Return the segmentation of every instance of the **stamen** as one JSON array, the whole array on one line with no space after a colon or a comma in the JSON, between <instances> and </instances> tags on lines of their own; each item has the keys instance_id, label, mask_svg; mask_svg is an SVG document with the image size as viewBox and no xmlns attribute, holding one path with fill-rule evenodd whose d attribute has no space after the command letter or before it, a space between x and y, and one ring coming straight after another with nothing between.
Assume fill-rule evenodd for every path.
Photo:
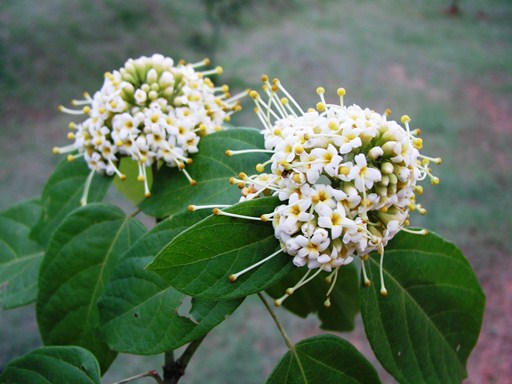
<instances>
[{"instance_id":1,"label":"stamen","mask_svg":"<svg viewBox=\"0 0 512 384\"><path fill-rule=\"evenodd\" d=\"M52 150L53 154L56 154L67 153L75 150L76 148L75 144L71 144L63 147L54 147Z\"/></svg>"},{"instance_id":2,"label":"stamen","mask_svg":"<svg viewBox=\"0 0 512 384\"><path fill-rule=\"evenodd\" d=\"M120 171L114 164L110 158L108 158L109 165L114 169L114 171L119 178L123 181L126 180L126 175L122 174ZM69 161L69 156L68 159Z\"/></svg>"},{"instance_id":3,"label":"stamen","mask_svg":"<svg viewBox=\"0 0 512 384\"><path fill-rule=\"evenodd\" d=\"M284 250L280 249L274 253L259 261L245 269L237 273L229 275L229 279L231 282L235 282L238 278L239 277L245 273L255 268L271 259L282 252Z\"/></svg>"},{"instance_id":4,"label":"stamen","mask_svg":"<svg viewBox=\"0 0 512 384\"><path fill-rule=\"evenodd\" d=\"M216 204L218 205L190 205L187 207L188 211L192 212L198 210L203 209L222 208L228 208L232 206L230 205L222 205Z\"/></svg>"},{"instance_id":5,"label":"stamen","mask_svg":"<svg viewBox=\"0 0 512 384\"><path fill-rule=\"evenodd\" d=\"M95 169L93 169L89 174L87 177L85 184L83 193L81 198L80 201L81 206L85 206L87 204L87 200L90 187L91 186L93 177L95 173Z\"/></svg>"},{"instance_id":6,"label":"stamen","mask_svg":"<svg viewBox=\"0 0 512 384\"><path fill-rule=\"evenodd\" d=\"M256 165L256 170L261 173L264 172L265 167L269 164L273 162L273 160L272 158L267 161L263 163L260 163Z\"/></svg>"},{"instance_id":7,"label":"stamen","mask_svg":"<svg viewBox=\"0 0 512 384\"><path fill-rule=\"evenodd\" d=\"M276 299L274 303L278 308L286 298L290 296L298 289L303 286L307 284L319 275L323 270L324 269L318 268L316 272L311 276L308 277L309 273L312 270L308 270L308 271L295 286L291 287L286 290L286 294L284 296L277 300Z\"/></svg>"},{"instance_id":8,"label":"stamen","mask_svg":"<svg viewBox=\"0 0 512 384\"><path fill-rule=\"evenodd\" d=\"M74 161L76 159L84 156L84 153L79 153L74 155L70 154L67 157L67 161L70 162Z\"/></svg>"},{"instance_id":9,"label":"stamen","mask_svg":"<svg viewBox=\"0 0 512 384\"><path fill-rule=\"evenodd\" d=\"M324 302L324 306L328 308L331 306L330 298L330 294L331 294L335 286L337 280L339 268L336 268L331 275L330 274L326 280L330 280L327 282L331 284L326 294L326 301ZM335 276L332 278L330 277Z\"/></svg>"},{"instance_id":10,"label":"stamen","mask_svg":"<svg viewBox=\"0 0 512 384\"><path fill-rule=\"evenodd\" d=\"M214 208L212 212L214 215L218 215L231 217L243 219L253 220L258 221L262 221L260 217L255 217L243 215L240 215L223 211L217 208Z\"/></svg>"},{"instance_id":11,"label":"stamen","mask_svg":"<svg viewBox=\"0 0 512 384\"><path fill-rule=\"evenodd\" d=\"M275 151L274 150L258 149L235 150L229 150L229 149L225 151L226 156L230 156L242 154L253 153L275 153Z\"/></svg>"},{"instance_id":12,"label":"stamen","mask_svg":"<svg viewBox=\"0 0 512 384\"><path fill-rule=\"evenodd\" d=\"M145 196L147 198L151 197L151 193L150 193L147 179L146 168L144 164L140 163L139 163L141 166L143 177Z\"/></svg>"},{"instance_id":13,"label":"stamen","mask_svg":"<svg viewBox=\"0 0 512 384\"><path fill-rule=\"evenodd\" d=\"M383 274L383 267L384 251L384 247L381 242L380 244L380 248L379 252L380 254L380 258L379 269L381 286L380 293L383 296L387 296L388 293L385 287L384 279Z\"/></svg>"},{"instance_id":14,"label":"stamen","mask_svg":"<svg viewBox=\"0 0 512 384\"><path fill-rule=\"evenodd\" d=\"M248 95L249 91L248 89L246 90L241 92L225 100L225 103L230 104Z\"/></svg>"},{"instance_id":15,"label":"stamen","mask_svg":"<svg viewBox=\"0 0 512 384\"><path fill-rule=\"evenodd\" d=\"M363 259L361 263L362 268L363 278L363 283L365 287L369 287L371 284L371 282L368 277L366 272L365 265L364 266L365 262Z\"/></svg>"},{"instance_id":16,"label":"stamen","mask_svg":"<svg viewBox=\"0 0 512 384\"><path fill-rule=\"evenodd\" d=\"M340 106L342 107L344 106L344 102L343 97L346 93L346 90L343 88L338 88L337 93L337 94L340 98Z\"/></svg>"},{"instance_id":17,"label":"stamen","mask_svg":"<svg viewBox=\"0 0 512 384\"><path fill-rule=\"evenodd\" d=\"M221 66L217 66L217 67L213 69L200 72L203 76L214 75L212 74L217 74L219 75L223 73L223 69Z\"/></svg>"},{"instance_id":18,"label":"stamen","mask_svg":"<svg viewBox=\"0 0 512 384\"><path fill-rule=\"evenodd\" d=\"M79 100L73 99L71 102L71 104L75 106L82 105L89 105L91 104L91 100Z\"/></svg>"},{"instance_id":19,"label":"stamen","mask_svg":"<svg viewBox=\"0 0 512 384\"><path fill-rule=\"evenodd\" d=\"M418 235L426 235L428 234L428 230L427 229L415 230L410 229L405 227L401 227L400 230L401 230L408 233Z\"/></svg>"},{"instance_id":20,"label":"stamen","mask_svg":"<svg viewBox=\"0 0 512 384\"><path fill-rule=\"evenodd\" d=\"M204 58L204 59L200 61L195 63L189 64L192 68L196 68L204 66L210 65L211 62L209 58Z\"/></svg>"},{"instance_id":21,"label":"stamen","mask_svg":"<svg viewBox=\"0 0 512 384\"><path fill-rule=\"evenodd\" d=\"M75 110L67 108L61 105L58 108L59 111L65 113L75 115L81 115L89 112L85 109L89 107L85 107L81 110Z\"/></svg>"},{"instance_id":22,"label":"stamen","mask_svg":"<svg viewBox=\"0 0 512 384\"><path fill-rule=\"evenodd\" d=\"M183 168L180 168L180 170L185 176L189 182L191 186L195 186L197 183L197 181L191 177L189 173Z\"/></svg>"},{"instance_id":23,"label":"stamen","mask_svg":"<svg viewBox=\"0 0 512 384\"><path fill-rule=\"evenodd\" d=\"M442 158L439 157L435 158L419 154L418 153L418 157L431 161L436 164L441 164L442 162Z\"/></svg>"},{"instance_id":24,"label":"stamen","mask_svg":"<svg viewBox=\"0 0 512 384\"><path fill-rule=\"evenodd\" d=\"M293 104L297 109L301 115L304 115L304 112L300 106L295 100L286 90L281 84L279 80L278 79L274 79L274 83L285 95Z\"/></svg>"}]
</instances>

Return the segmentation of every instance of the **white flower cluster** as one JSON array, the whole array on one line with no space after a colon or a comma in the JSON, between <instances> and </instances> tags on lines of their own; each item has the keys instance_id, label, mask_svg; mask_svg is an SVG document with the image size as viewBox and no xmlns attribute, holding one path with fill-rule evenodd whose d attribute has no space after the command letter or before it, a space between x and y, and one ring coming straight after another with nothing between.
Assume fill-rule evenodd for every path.
<instances>
[{"instance_id":1,"label":"white flower cluster","mask_svg":"<svg viewBox=\"0 0 512 384\"><path fill-rule=\"evenodd\" d=\"M141 57L135 60L129 59L121 69L106 73L103 87L92 96L85 94L85 100L74 100L72 104L84 107L80 110L73 110L61 106L59 110L71 114L84 114L88 116L85 120L77 124L71 122L68 137L73 143L65 147L53 149L56 154L77 151L79 153L68 155L68 161L83 156L92 172L110 175L116 174L122 179L127 178L118 170L119 162L122 157L128 157L137 162L139 170L138 180L144 181L146 197L150 196L146 175L146 168L156 164L165 164L170 167L179 167L192 184L196 183L185 170L185 165L192 163L189 155L197 152L200 137L219 130L223 122L229 120L229 116L240 108L237 101L240 95L229 98L227 86L215 87L209 78L204 76L223 72L221 67L202 72L195 69L209 64L208 58L196 64L175 63L171 58L156 54L150 57ZM85 201L91 176L84 195Z\"/></svg>"},{"instance_id":2,"label":"white flower cluster","mask_svg":"<svg viewBox=\"0 0 512 384\"><path fill-rule=\"evenodd\" d=\"M419 130L410 131L408 115L401 118L404 127L389 118L390 110L383 114L355 105L343 106L344 89L338 89L341 105L325 103L323 87L316 89L321 99L315 108L304 112L276 79L271 84L264 75L264 89L269 99L264 102L256 91L249 92L257 104L256 112L265 126L264 133L266 150L272 154L270 161L255 167L262 173L268 165L271 172L252 175L240 174L238 179L232 179L242 190L242 200L252 199L264 194L276 194L283 203L272 212L261 217L262 221L271 220L282 250L292 256L294 265L318 270L314 275L304 279L295 287L289 289L288 295L322 271L333 272L335 278L339 267L353 261L356 256L365 260L373 250L383 255L384 247L394 235L408 225L409 212L416 209L421 213L427 213L415 200L424 189L416 183L428 177L434 185L440 180L431 174L429 162L440 163L441 159L421 155L422 140L417 137ZM381 270L381 294L386 294ZM363 267L365 282L370 284ZM286 96L280 98L277 92L281 92Z\"/></svg>"}]
</instances>

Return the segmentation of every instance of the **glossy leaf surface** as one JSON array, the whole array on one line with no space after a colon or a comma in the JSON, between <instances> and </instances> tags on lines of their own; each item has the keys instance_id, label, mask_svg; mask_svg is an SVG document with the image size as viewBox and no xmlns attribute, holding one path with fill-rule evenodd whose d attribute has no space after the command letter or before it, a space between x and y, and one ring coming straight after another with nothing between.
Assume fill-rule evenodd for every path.
<instances>
[{"instance_id":1,"label":"glossy leaf surface","mask_svg":"<svg viewBox=\"0 0 512 384\"><path fill-rule=\"evenodd\" d=\"M111 348L118 351L139 354L155 354L175 349L201 336L228 317L240 304L242 300L209 301L190 298L173 288L159 275L144 268L166 244L178 234L204 217L209 213L202 211L181 213L160 223L136 242L123 258L106 287L99 302L103 334Z\"/></svg>"},{"instance_id":2,"label":"glossy leaf surface","mask_svg":"<svg viewBox=\"0 0 512 384\"><path fill-rule=\"evenodd\" d=\"M98 331L99 321L99 311L97 305L97 300L124 253L145 231L142 225L134 219L126 217L120 209L106 204L97 203L88 205L75 211L66 218L53 237L41 267L39 282L39 292L36 311L40 332L45 345L79 345L93 352L99 361L103 371L109 366L117 353L110 350Z\"/></svg>"},{"instance_id":3,"label":"glossy leaf surface","mask_svg":"<svg viewBox=\"0 0 512 384\"><path fill-rule=\"evenodd\" d=\"M303 340L295 345L293 349L287 352L265 383L270 384L335 384L339 383L354 384L364 384L381 383L374 368L350 343L334 335L320 335Z\"/></svg>"},{"instance_id":4,"label":"glossy leaf surface","mask_svg":"<svg viewBox=\"0 0 512 384\"><path fill-rule=\"evenodd\" d=\"M68 384L100 384L100 372L98 363L93 355L85 349L74 346L53 346L51 347L45 347L32 351L25 355L9 363L0 376L0 384L20 384L24 383L37 384L47 384L51 383Z\"/></svg>"},{"instance_id":5,"label":"glossy leaf surface","mask_svg":"<svg viewBox=\"0 0 512 384\"><path fill-rule=\"evenodd\" d=\"M242 270L264 259L278 250L280 246L274 236L274 231L271 223L239 218L212 215L186 230L171 241L147 268L159 274L177 289L192 296L208 299L229 299L243 297L261 291L274 284L294 268L290 256L281 253L258 267L244 274L233 283L229 281L229 276ZM264 213L272 212L279 202L276 196L238 203L225 211L238 214L259 217Z\"/></svg>"},{"instance_id":6,"label":"glossy leaf surface","mask_svg":"<svg viewBox=\"0 0 512 384\"><path fill-rule=\"evenodd\" d=\"M460 251L451 243L434 234L424 236L408 234L402 231L386 247L384 263L384 277L388 295L383 298L379 293L379 255L372 255L367 263L368 274L373 283L369 288L361 290L361 310L366 334L377 357L383 366L401 383L460 383L467 374L465 366L467 359L477 340L480 330L485 302L485 297L471 267Z\"/></svg>"},{"instance_id":7,"label":"glossy leaf surface","mask_svg":"<svg viewBox=\"0 0 512 384\"><path fill-rule=\"evenodd\" d=\"M32 227L37 221L41 214L41 207L38 201L31 200L19 204L5 211L0 214L0 308L8 309L28 304L35 300L37 293L37 284L39 268L43 257L42 246L28 238Z\"/></svg>"}]
</instances>

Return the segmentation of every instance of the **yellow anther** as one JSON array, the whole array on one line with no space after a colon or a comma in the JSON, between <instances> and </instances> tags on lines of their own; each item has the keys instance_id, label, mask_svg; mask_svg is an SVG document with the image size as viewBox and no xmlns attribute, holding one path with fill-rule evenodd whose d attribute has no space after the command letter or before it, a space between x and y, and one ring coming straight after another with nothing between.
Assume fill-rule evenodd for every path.
<instances>
[{"instance_id":1,"label":"yellow anther","mask_svg":"<svg viewBox=\"0 0 512 384\"><path fill-rule=\"evenodd\" d=\"M216 73L219 74L219 75L223 73L223 68L221 66L217 66L215 69Z\"/></svg>"},{"instance_id":2,"label":"yellow anther","mask_svg":"<svg viewBox=\"0 0 512 384\"><path fill-rule=\"evenodd\" d=\"M72 140L75 139L76 136L75 135L73 132L69 132L67 136L68 140Z\"/></svg>"},{"instance_id":3,"label":"yellow anther","mask_svg":"<svg viewBox=\"0 0 512 384\"><path fill-rule=\"evenodd\" d=\"M139 182L143 182L145 179L146 178L142 175L139 175L137 178L137 179Z\"/></svg>"},{"instance_id":4,"label":"yellow anther","mask_svg":"<svg viewBox=\"0 0 512 384\"><path fill-rule=\"evenodd\" d=\"M420 138L417 138L413 139L413 144L416 149L421 149L423 146L423 140Z\"/></svg>"},{"instance_id":5,"label":"yellow anther","mask_svg":"<svg viewBox=\"0 0 512 384\"><path fill-rule=\"evenodd\" d=\"M249 92L249 96L254 99L257 99L259 96L258 92L254 90L252 90Z\"/></svg>"},{"instance_id":6,"label":"yellow anther","mask_svg":"<svg viewBox=\"0 0 512 384\"><path fill-rule=\"evenodd\" d=\"M323 87L317 87L316 89L316 93L319 95L321 95L325 93L325 88Z\"/></svg>"},{"instance_id":7,"label":"yellow anther","mask_svg":"<svg viewBox=\"0 0 512 384\"><path fill-rule=\"evenodd\" d=\"M264 172L264 168L263 164L260 163L256 165L256 168L257 172Z\"/></svg>"},{"instance_id":8,"label":"yellow anther","mask_svg":"<svg viewBox=\"0 0 512 384\"><path fill-rule=\"evenodd\" d=\"M76 158L72 155L70 153L67 157L67 161L70 162L71 162Z\"/></svg>"},{"instance_id":9,"label":"yellow anther","mask_svg":"<svg viewBox=\"0 0 512 384\"><path fill-rule=\"evenodd\" d=\"M437 177L433 176L431 179L431 183L434 185L438 185L440 181L441 180Z\"/></svg>"},{"instance_id":10,"label":"yellow anther","mask_svg":"<svg viewBox=\"0 0 512 384\"><path fill-rule=\"evenodd\" d=\"M384 113L386 116L390 116L392 114L392 110L388 108L389 109L386 109Z\"/></svg>"},{"instance_id":11,"label":"yellow anther","mask_svg":"<svg viewBox=\"0 0 512 384\"><path fill-rule=\"evenodd\" d=\"M340 168L339 166L339 173L342 175L348 175L350 171L350 169L349 168L345 166L341 166Z\"/></svg>"},{"instance_id":12,"label":"yellow anther","mask_svg":"<svg viewBox=\"0 0 512 384\"><path fill-rule=\"evenodd\" d=\"M264 82L268 82L269 78L268 79L268 75L264 74L261 76L261 81Z\"/></svg>"},{"instance_id":13,"label":"yellow anther","mask_svg":"<svg viewBox=\"0 0 512 384\"><path fill-rule=\"evenodd\" d=\"M410 122L411 120L411 118L407 115L403 115L401 118L401 122L405 124L406 123Z\"/></svg>"},{"instance_id":14,"label":"yellow anther","mask_svg":"<svg viewBox=\"0 0 512 384\"><path fill-rule=\"evenodd\" d=\"M299 173L295 173L293 176L293 180L296 184L300 184L301 182L302 181Z\"/></svg>"},{"instance_id":15,"label":"yellow anther","mask_svg":"<svg viewBox=\"0 0 512 384\"><path fill-rule=\"evenodd\" d=\"M346 92L345 88L340 87L340 88L337 89L337 95L340 96L340 97L345 95L346 93Z\"/></svg>"},{"instance_id":16,"label":"yellow anther","mask_svg":"<svg viewBox=\"0 0 512 384\"><path fill-rule=\"evenodd\" d=\"M209 65L211 64L211 60L207 57L203 59L203 61L204 65Z\"/></svg>"},{"instance_id":17,"label":"yellow anther","mask_svg":"<svg viewBox=\"0 0 512 384\"><path fill-rule=\"evenodd\" d=\"M84 106L83 109L82 109L85 114L89 114L91 110L89 106Z\"/></svg>"},{"instance_id":18,"label":"yellow anther","mask_svg":"<svg viewBox=\"0 0 512 384\"><path fill-rule=\"evenodd\" d=\"M325 110L325 104L322 102L318 102L316 105L316 109L320 112L326 111Z\"/></svg>"}]
</instances>

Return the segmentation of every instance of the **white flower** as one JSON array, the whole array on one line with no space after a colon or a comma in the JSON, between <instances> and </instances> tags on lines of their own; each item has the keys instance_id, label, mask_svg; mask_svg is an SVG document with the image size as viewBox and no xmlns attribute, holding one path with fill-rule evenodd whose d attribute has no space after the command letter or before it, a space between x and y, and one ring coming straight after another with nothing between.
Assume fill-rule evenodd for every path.
<instances>
[{"instance_id":1,"label":"white flower","mask_svg":"<svg viewBox=\"0 0 512 384\"><path fill-rule=\"evenodd\" d=\"M436 185L440 180L431 173L429 162L440 163L440 159L423 156L419 152L422 142L409 127L410 117L402 116L404 127L388 119L388 114L379 114L372 110L354 105L347 107L343 105L344 89L339 88L340 105L327 104L324 98L324 88L318 87L317 92L321 100L317 105L317 110L304 111L282 86L278 80L269 81L267 76L263 76L265 92L271 101L263 101L255 90L249 93L255 101L257 114L264 125L265 148L273 154L269 161L256 167L261 173L269 165L270 174L263 173L265 179L249 176L239 182L251 189L250 195L243 192L242 199L255 198L264 193L277 195L283 203L272 212L261 216L266 220L272 220L275 236L281 242L281 250L291 255L296 266L308 266L308 271L296 285L288 289L286 295L276 301L277 306L298 288L315 278L322 271L332 271L328 278L332 283L327 295L332 291L339 267L351 262L357 256L364 260L375 250L383 257L384 247L398 231L407 229L410 208L425 213L424 209L416 203L417 182L427 177ZM381 259L381 293L386 294L383 277ZM369 284L363 263L364 284ZM287 97L278 97L280 91ZM331 305L328 298L324 304Z\"/></svg>"},{"instance_id":2,"label":"white flower","mask_svg":"<svg viewBox=\"0 0 512 384\"><path fill-rule=\"evenodd\" d=\"M122 157L129 157L138 163L139 173L138 179L144 182L146 197L150 196L145 169L160 161L170 167L178 167L193 185L195 182L185 169L185 165L190 163L189 154L197 153L200 137L219 130L224 120L228 120L230 115L240 109L237 101L243 94L228 98L227 87L214 87L207 75L221 72L217 69L206 71L199 71L195 69L210 63L207 59L195 64L174 63L172 59L156 54L150 57L142 57L135 60L129 59L121 69L105 74L104 86L91 97L87 93L84 100L73 101L75 105L83 106L82 110L73 110L60 106L61 111L75 115L84 114L88 116L82 123L70 125L76 132L69 135L74 144L62 148L54 147L54 153L66 153L78 150L78 154L67 156L70 161L82 155L92 172L105 173L109 175L117 174L122 180L126 177L117 168ZM85 201L92 177L88 177L82 201Z\"/></svg>"}]
</instances>

